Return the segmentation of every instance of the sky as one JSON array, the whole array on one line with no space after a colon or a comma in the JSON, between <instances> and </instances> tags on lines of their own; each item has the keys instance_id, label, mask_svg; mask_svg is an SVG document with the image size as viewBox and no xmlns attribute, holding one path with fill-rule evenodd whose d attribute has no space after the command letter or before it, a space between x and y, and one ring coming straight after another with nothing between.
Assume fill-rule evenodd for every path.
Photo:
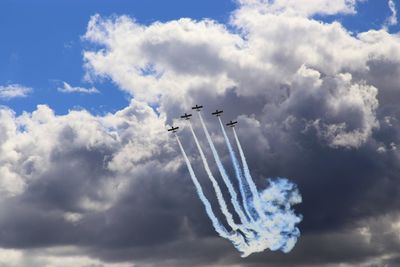
<instances>
[{"instance_id":1,"label":"sky","mask_svg":"<svg viewBox=\"0 0 400 267\"><path fill-rule=\"evenodd\" d=\"M97 82L89 82L85 80L84 60L81 53L86 49L95 48L95 44L82 40L90 17L97 14L107 17L112 16L128 15L139 23L148 25L156 21L165 22L185 17L197 20L209 18L224 24L228 23L231 12L237 7L233 0L211 1L195 1L189 2L180 0L166 1L135 1L119 0L111 2L90 0L83 3L79 1L60 1L40 0L33 3L21 0L5 0L0 3L0 30L3 37L0 53L1 62L0 85L18 84L34 89L29 98L0 99L2 105L7 105L19 114L25 111L33 111L38 104L47 104L58 114L66 114L69 110L79 108L87 109L96 114L101 114L118 111L129 103L129 97L118 90L118 86L108 79ZM357 3L357 15L347 15L315 16L320 20L328 22L339 21L350 31L356 33L372 29L380 29L391 14L388 5L378 0L372 0ZM76 87L96 87L102 94L93 94L89 96L80 94L62 94L56 89L63 86L63 81ZM389 32L397 32L399 28L397 24L389 28Z\"/></svg>"},{"instance_id":2,"label":"sky","mask_svg":"<svg viewBox=\"0 0 400 267\"><path fill-rule=\"evenodd\" d=\"M40 0L35 2L23 1L7 1L0 2L1 34L6 37L2 41L0 54L1 62L1 69L0 84L12 84L16 83L35 89L28 99L16 99L8 101L0 100L4 104L11 107L19 113L23 111L33 111L38 104L48 104L59 114L66 114L68 110L80 107L87 109L94 113L114 112L129 104L129 97L120 92L112 81L105 80L97 85L84 80L82 50L96 46L81 39L85 33L90 17L96 14L107 16L127 15L144 24L150 24L156 21L165 21L187 17L195 19L210 18L226 22L235 6L232 1L197 1L190 3L186 1L129 1L125 0L109 1L87 1L83 3L79 1L52 1ZM64 81L71 85L87 87L98 86L101 94L88 96L78 95L61 95L57 89Z\"/></svg>"},{"instance_id":3,"label":"sky","mask_svg":"<svg viewBox=\"0 0 400 267\"><path fill-rule=\"evenodd\" d=\"M317 266L328 267L351 266L400 266L400 150L400 83L400 46L398 0L248 0L193 1L173 0L126 1L2 0L0 4L0 232L0 266L90 267L161 266L256 266ZM216 235L197 195L176 141L165 129L173 124L180 127L179 136L211 202L216 203L188 127L177 118L196 104L204 105L204 117L224 164L229 167L229 157L218 125L209 114L217 108L224 110L223 121L238 120L237 127L256 185L264 190L267 177L286 177L298 186L303 202L294 208L304 218L299 225L301 235L291 253L265 251L242 258L230 243ZM193 117L193 124L202 144L207 144L199 120ZM210 150L205 153L211 159Z\"/></svg>"}]
</instances>

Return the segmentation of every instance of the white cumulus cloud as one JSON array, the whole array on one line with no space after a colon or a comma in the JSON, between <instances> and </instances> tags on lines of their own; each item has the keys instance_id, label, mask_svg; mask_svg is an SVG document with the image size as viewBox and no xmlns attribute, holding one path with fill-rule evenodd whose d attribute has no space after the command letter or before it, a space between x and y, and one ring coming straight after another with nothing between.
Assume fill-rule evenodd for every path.
<instances>
[{"instance_id":1,"label":"white cumulus cloud","mask_svg":"<svg viewBox=\"0 0 400 267\"><path fill-rule=\"evenodd\" d=\"M59 92L66 93L80 93L89 94L100 93L99 90L94 87L88 88L81 87L77 86L72 86L66 82L63 82L63 87L59 87L58 90Z\"/></svg>"},{"instance_id":2,"label":"white cumulus cloud","mask_svg":"<svg viewBox=\"0 0 400 267\"><path fill-rule=\"evenodd\" d=\"M30 93L33 91L32 88L28 87L18 84L12 84L8 85L0 86L0 99L8 100L10 99L22 97L26 97Z\"/></svg>"},{"instance_id":3,"label":"white cumulus cloud","mask_svg":"<svg viewBox=\"0 0 400 267\"><path fill-rule=\"evenodd\" d=\"M331 15L340 13L345 14L352 14L356 13L355 7L358 0L277 0L273 1L269 0L238 0L239 4L240 4L246 7L256 8L265 12L278 14L281 13L285 13L293 15L307 16L311 16L316 14L327 15Z\"/></svg>"},{"instance_id":4,"label":"white cumulus cloud","mask_svg":"<svg viewBox=\"0 0 400 267\"><path fill-rule=\"evenodd\" d=\"M108 114L102 117L96 117L84 110L72 111L66 115L60 116L55 115L52 109L45 105L39 105L36 110L31 113L25 112L17 117L12 110L5 108L0 108L0 192L3 197L19 195L24 192L28 184L38 179L54 168L62 169L54 158L54 154L65 155L81 150L103 150L108 151L109 157L104 159L104 168L117 173L125 173L133 170L136 162L143 162L160 153L159 145L168 136L159 134L165 130L163 118L157 116L151 108L144 104L133 100L131 105L114 114ZM78 197L80 202L79 206L85 209L101 210L109 206L106 202L102 202L88 196L83 195ZM115 192L110 184L121 182L117 180L100 182L97 191L100 198L109 199ZM68 162L68 168L76 169L80 161L74 162L71 158ZM77 169L77 173L82 173L82 169ZM92 184L91 188L96 188L96 184Z\"/></svg>"},{"instance_id":5,"label":"white cumulus cloud","mask_svg":"<svg viewBox=\"0 0 400 267\"><path fill-rule=\"evenodd\" d=\"M90 21L85 36L86 40L103 46L103 49L83 52L89 77L109 77L123 89L141 101L160 104L160 111L168 112L175 109L190 106L199 94L205 94L212 99L225 96L232 89L239 97L250 97L265 98L267 103L274 102L274 113L283 121L289 117L306 120L306 125L319 125L320 137L333 146L358 147L368 140L373 130L380 126L375 117L379 106L378 95L379 89L375 85L379 83L379 78L372 80L369 74L371 63L385 61L400 62L400 38L383 31L368 31L355 36L349 32L338 22L324 23L307 17L322 10L327 14L352 13L357 1L319 1L317 6L301 1L242 1L240 7L231 15L231 25L235 30L211 20L195 21L187 18L163 23L157 22L147 26L139 24L134 20L126 16L110 19L95 15ZM306 117L299 111L312 103L314 112ZM288 87L291 93L282 101L281 86ZM293 9L301 13L277 12L282 9ZM381 96L385 95L386 90L381 89ZM312 99L321 99L313 104Z\"/></svg>"}]
</instances>

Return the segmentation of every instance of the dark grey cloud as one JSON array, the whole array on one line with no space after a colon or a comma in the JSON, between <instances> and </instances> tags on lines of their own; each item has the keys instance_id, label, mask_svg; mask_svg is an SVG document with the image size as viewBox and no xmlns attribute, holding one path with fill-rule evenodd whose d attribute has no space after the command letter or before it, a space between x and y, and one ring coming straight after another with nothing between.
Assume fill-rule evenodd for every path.
<instances>
[{"instance_id":1,"label":"dark grey cloud","mask_svg":"<svg viewBox=\"0 0 400 267\"><path fill-rule=\"evenodd\" d=\"M399 220L395 217L385 217L385 214L397 213L399 204L396 199L399 189L397 173L400 169L397 151L388 150L384 153L376 151L383 141L394 137L390 142L398 142L397 127L390 127L383 121L368 142L359 148L333 148L320 140L315 128L306 129L307 120L299 120L289 125L283 123L270 126L272 119L266 103L265 108L259 108L250 116L238 116L240 125L237 129L245 148L257 185L262 188L267 177L288 177L298 184L304 201L296 210L304 215L304 221L299 225L303 234L294 250L288 254L265 252L242 259L228 242L217 238L189 179L185 166L180 164L177 169L168 170L162 167L180 157L177 150L165 150L161 154L139 162L140 168L125 172L113 171L106 167L116 153L121 152L121 147L101 144L88 148L74 143L79 137L79 132L74 132L71 127L62 128L56 139L57 145L50 153L50 167L27 186L23 193L2 203L1 242L3 248L29 249L71 245L82 247L80 253L112 263L128 261L136 262L138 266L156 266L167 260L166 266L184 266L188 264L195 266L263 266L268 263L277 266L334 266L342 263L352 266L362 266L371 262L394 264L399 243L391 224ZM208 195L214 201L211 186L207 183L189 133L185 129L180 133L185 146L193 157L193 162ZM221 133L213 117L209 116L210 108L206 108L204 116L217 141ZM90 209L80 202L85 197L98 204L107 204L110 200L112 205L104 209ZM109 180L118 197L112 202L110 197L101 193L102 188ZM65 219L65 212L78 213L83 217L73 223ZM234 118L239 114L228 106L224 119L230 115ZM204 137L198 125L198 119L193 119L196 129L204 143ZM367 227L371 233L370 242L367 234L362 234L361 227ZM223 142L215 142L223 155L225 150ZM126 175L130 182L118 185ZM376 227L369 220L382 220ZM251 98L244 99L240 104L251 103ZM171 149L176 144L170 138ZM236 96L232 91L230 98L234 100ZM225 156L226 165L231 166ZM262 122L258 127L255 120ZM135 149L128 152L135 155Z\"/></svg>"}]
</instances>

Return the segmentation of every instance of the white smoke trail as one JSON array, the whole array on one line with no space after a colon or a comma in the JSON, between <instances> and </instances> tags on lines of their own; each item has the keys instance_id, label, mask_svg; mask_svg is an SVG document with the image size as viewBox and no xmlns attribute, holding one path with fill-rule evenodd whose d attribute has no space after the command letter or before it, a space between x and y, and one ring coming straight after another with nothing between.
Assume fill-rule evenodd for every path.
<instances>
[{"instance_id":1,"label":"white smoke trail","mask_svg":"<svg viewBox=\"0 0 400 267\"><path fill-rule=\"evenodd\" d=\"M260 197L264 213L267 214L266 219L261 223L264 227L264 231L261 235L267 246L261 246L258 251L263 251L264 249L268 248L274 251L276 250L280 250L286 253L290 252L296 243L300 235L300 231L296 226L302 219L302 215L296 215L290 206L303 202L296 185L292 183L287 179L278 177L274 179L268 179L268 187L264 190L260 192Z\"/></svg>"},{"instance_id":2,"label":"white smoke trail","mask_svg":"<svg viewBox=\"0 0 400 267\"><path fill-rule=\"evenodd\" d=\"M226 186L227 186L229 192L231 196L231 201L237 214L238 214L243 223L247 222L246 216L243 211L239 203L238 197L233 185L232 184L224 168L220 159L217 151L213 143L200 112L198 112L201 123L206 136L208 142L211 148L213 156L218 167L220 173ZM248 210L246 202L244 197L243 204L244 202L246 212L250 211ZM248 213L248 217L250 217L251 219L251 217Z\"/></svg>"},{"instance_id":3,"label":"white smoke trail","mask_svg":"<svg viewBox=\"0 0 400 267\"><path fill-rule=\"evenodd\" d=\"M295 226L302 220L302 217L295 214L291 207L301 202L301 197L296 186L285 178L278 178L274 179L268 179L269 184L267 188L259 193L260 200L263 212L266 216L261 217L251 225L258 234L252 239L247 239L247 246L238 250L242 252L242 258L256 252L261 252L268 248L273 251L280 250L286 253L290 252L296 243L300 233L299 229Z\"/></svg>"},{"instance_id":4,"label":"white smoke trail","mask_svg":"<svg viewBox=\"0 0 400 267\"><path fill-rule=\"evenodd\" d=\"M210 219L215 230L220 236L225 238L229 238L229 235L227 231L215 215L213 211L210 203L204 194L204 193L200 184L194 172L190 162L179 139L179 138L175 133L175 136L179 145L182 154L184 158L191 177L193 183L194 183L197 193L205 208L207 214Z\"/></svg>"},{"instance_id":5,"label":"white smoke trail","mask_svg":"<svg viewBox=\"0 0 400 267\"><path fill-rule=\"evenodd\" d=\"M254 213L254 211L251 206L251 201L252 197L249 186L246 180L244 180L242 172L234 151L230 142L228 138L223 124L219 116L218 118L224 137L225 141L227 145L231 160L233 164L236 177L238 181L239 185L239 189L241 193L243 201L243 204L246 210L248 210L251 215L251 217L254 221L258 216Z\"/></svg>"},{"instance_id":6,"label":"white smoke trail","mask_svg":"<svg viewBox=\"0 0 400 267\"><path fill-rule=\"evenodd\" d=\"M268 187L262 191L258 192L249 170L244 153L235 130L233 129L234 134L243 166L243 170L245 178L241 177L243 181L241 187L249 187L249 194L244 195L245 199L244 204L245 211L243 211L238 201L236 192L228 177L202 118L199 113L200 120L211 148L220 172L226 184L231 195L231 201L242 223L232 227L233 231L229 232L225 228L214 214L210 203L204 194L187 157L178 136L176 136L182 153L185 159L191 177L196 188L198 194L215 229L220 236L231 241L238 251L240 251L242 257L246 257L252 253L259 252L269 249L273 251L280 250L286 253L290 252L296 243L300 235L300 232L296 225L302 220L302 217L294 213L292 206L301 202L302 200L296 185L285 178L268 179ZM221 209L227 220L234 224L231 213L226 214L228 211L218 184L212 174L197 137L194 132L192 125L190 125L192 133L194 137L206 170L212 182L218 198ZM243 176L237 159L222 124L221 120L219 120L226 140L233 164L235 168L235 172L238 177ZM244 212L251 214L250 208L255 208L258 216L249 221Z\"/></svg>"},{"instance_id":7,"label":"white smoke trail","mask_svg":"<svg viewBox=\"0 0 400 267\"><path fill-rule=\"evenodd\" d=\"M300 203L302 200L296 186L285 178L269 179L269 187L259 193L251 176L246 159L240 141L234 128L232 128L242 162L244 174L252 192L253 196L254 205L261 216L254 226L259 235L257 239L253 240L253 246L247 249L243 254L262 251L268 248L272 250L280 250L286 253L291 251L300 235L300 231L296 226L303 218L295 214L291 208L292 205Z\"/></svg>"},{"instance_id":8,"label":"white smoke trail","mask_svg":"<svg viewBox=\"0 0 400 267\"><path fill-rule=\"evenodd\" d=\"M203 151L201 147L197 137L192 126L191 122L189 120L189 126L193 136L204 165L207 174L209 178L212 183L214 190L216 194L219 205L222 212L225 216L229 225L232 229L232 230L236 230L240 227L234 222L232 214L229 211L220 188L210 169L207 161Z\"/></svg>"},{"instance_id":9,"label":"white smoke trail","mask_svg":"<svg viewBox=\"0 0 400 267\"><path fill-rule=\"evenodd\" d=\"M262 206L257 188L251 176L245 156L239 140L234 127L232 127L232 128L234 135L238 148L242 163L245 178L250 188L251 193L252 193L254 205L259 215L265 219L265 215L262 210Z\"/></svg>"}]
</instances>

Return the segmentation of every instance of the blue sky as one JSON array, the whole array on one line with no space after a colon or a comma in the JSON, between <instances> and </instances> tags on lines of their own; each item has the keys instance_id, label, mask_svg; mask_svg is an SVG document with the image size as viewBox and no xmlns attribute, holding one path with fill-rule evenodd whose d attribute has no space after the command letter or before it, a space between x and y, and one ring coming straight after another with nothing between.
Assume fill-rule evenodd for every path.
<instances>
[{"instance_id":1,"label":"blue sky","mask_svg":"<svg viewBox=\"0 0 400 267\"><path fill-rule=\"evenodd\" d=\"M69 109L78 108L85 108L96 114L115 111L127 105L129 97L120 91L111 83L107 81L98 82L93 85L100 90L101 94L64 94L56 91L63 81L75 86L89 87L93 86L83 80L84 73L82 55L83 49L90 49L90 45L80 39L85 32L89 17L97 13L103 16L119 15L126 14L135 18L139 23L148 24L157 20L166 21L183 17L188 17L196 19L210 18L223 22L227 22L230 12L236 7L232 0L221 0L217 1L209 0L196 1L176 0L166 1L162 0L132 1L124 0L102 1L89 0L85 1L47 0L30 1L14 0L1 0L0 5L0 85L19 84L33 88L33 93L25 98L17 98L9 100L0 100L0 105L6 105L15 110L18 114L25 110L30 111L34 110L38 104L48 104L58 114L65 114ZM336 16L317 18L326 21L339 20L346 28L355 33L364 31L368 29L379 29L390 14L387 2L380 0L371 0L358 4L358 15ZM396 26L388 29L392 32L397 32L400 28Z\"/></svg>"}]
</instances>

